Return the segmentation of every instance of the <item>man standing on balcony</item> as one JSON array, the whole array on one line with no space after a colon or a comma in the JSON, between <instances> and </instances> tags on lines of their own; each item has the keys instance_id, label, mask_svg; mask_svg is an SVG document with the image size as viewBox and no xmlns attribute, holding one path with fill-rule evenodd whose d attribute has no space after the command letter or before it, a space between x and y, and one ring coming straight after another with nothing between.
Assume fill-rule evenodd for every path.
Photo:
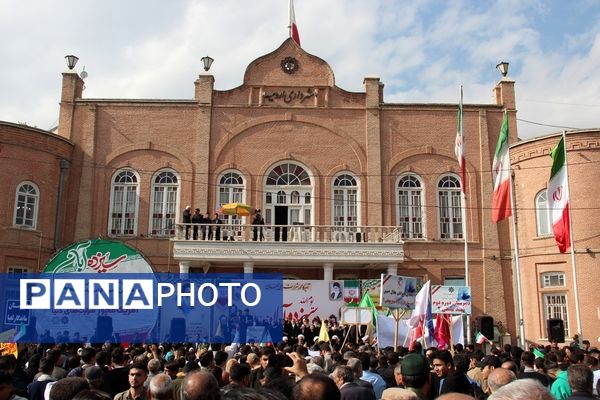
<instances>
[{"instance_id":1,"label":"man standing on balcony","mask_svg":"<svg viewBox=\"0 0 600 400\"><path fill-rule=\"evenodd\" d=\"M219 214L215 212L214 217L214 218L211 222L214 226L211 228L214 229L214 239L218 241L219 240L221 240L221 229L220 225L224 222L219 218Z\"/></svg>"},{"instance_id":2,"label":"man standing on balcony","mask_svg":"<svg viewBox=\"0 0 600 400\"><path fill-rule=\"evenodd\" d=\"M186 224L185 227L185 240L190 240L190 225L188 225L192 223L192 214L190 210L192 207L189 206L185 206L185 210L183 210L183 223Z\"/></svg>"},{"instance_id":3,"label":"man standing on balcony","mask_svg":"<svg viewBox=\"0 0 600 400\"><path fill-rule=\"evenodd\" d=\"M261 214L261 210L260 209L256 209L255 211L255 215L252 222L253 225L264 225L264 220ZM253 241L257 241L260 234L260 241L264 240L263 228L262 227L255 226L253 230Z\"/></svg>"},{"instance_id":4,"label":"man standing on balcony","mask_svg":"<svg viewBox=\"0 0 600 400\"><path fill-rule=\"evenodd\" d=\"M202 216L200 213L200 209L196 207L194 214L191 219L191 221L193 225L193 239L196 240L198 239L198 226L202 221Z\"/></svg>"}]
</instances>

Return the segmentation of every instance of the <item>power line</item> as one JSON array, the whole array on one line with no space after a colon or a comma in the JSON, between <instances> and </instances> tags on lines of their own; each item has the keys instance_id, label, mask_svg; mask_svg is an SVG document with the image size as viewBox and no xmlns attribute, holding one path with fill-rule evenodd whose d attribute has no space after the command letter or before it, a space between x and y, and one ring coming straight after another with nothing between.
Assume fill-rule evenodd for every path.
<instances>
[{"instance_id":1,"label":"power line","mask_svg":"<svg viewBox=\"0 0 600 400\"><path fill-rule=\"evenodd\" d=\"M531 121L518 118L517 117L517 121L528 123L541 126L550 127L567 129L576 130L583 129L581 128L572 127L564 126L554 125Z\"/></svg>"}]
</instances>

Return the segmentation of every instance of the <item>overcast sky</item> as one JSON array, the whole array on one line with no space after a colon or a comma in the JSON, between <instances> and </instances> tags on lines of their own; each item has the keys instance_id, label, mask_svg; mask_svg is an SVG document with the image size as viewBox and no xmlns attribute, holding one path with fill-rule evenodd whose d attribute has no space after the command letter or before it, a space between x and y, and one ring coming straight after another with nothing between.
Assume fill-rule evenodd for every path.
<instances>
[{"instance_id":1,"label":"overcast sky","mask_svg":"<svg viewBox=\"0 0 600 400\"><path fill-rule=\"evenodd\" d=\"M537 123L577 128L600 128L600 0L507 0L503 1L417 0L295 0L295 13L303 49L329 62L334 72L337 86L350 91L361 91L364 75L377 75L385 85L384 100L388 102L458 102L459 86L464 85L464 103L492 103L492 87L501 78L494 66L500 61L510 61L509 77L516 81L518 119ZM276 49L288 36L288 0L0 0L0 29L2 61L0 65L0 119L48 129L57 125L62 72L67 69L64 56L72 53L80 58L76 70L88 72L84 98L132 98L191 99L194 94L194 81L201 70L200 57L210 54L215 60L211 72L215 77L215 89L229 89L241 85L246 66L254 59ZM557 132L562 129L518 121L519 137L526 138Z\"/></svg>"}]
</instances>

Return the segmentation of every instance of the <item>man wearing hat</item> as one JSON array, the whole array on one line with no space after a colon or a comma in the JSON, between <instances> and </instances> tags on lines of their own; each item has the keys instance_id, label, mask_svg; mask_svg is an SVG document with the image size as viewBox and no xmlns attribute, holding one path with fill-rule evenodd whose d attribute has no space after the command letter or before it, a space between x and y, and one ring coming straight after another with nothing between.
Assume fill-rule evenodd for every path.
<instances>
[{"instance_id":1,"label":"man wearing hat","mask_svg":"<svg viewBox=\"0 0 600 400\"><path fill-rule=\"evenodd\" d=\"M419 400L427 400L430 387L431 377L429 363L425 357L416 353L410 353L402 359L400 364L402 380L406 389L416 394Z\"/></svg>"}]
</instances>

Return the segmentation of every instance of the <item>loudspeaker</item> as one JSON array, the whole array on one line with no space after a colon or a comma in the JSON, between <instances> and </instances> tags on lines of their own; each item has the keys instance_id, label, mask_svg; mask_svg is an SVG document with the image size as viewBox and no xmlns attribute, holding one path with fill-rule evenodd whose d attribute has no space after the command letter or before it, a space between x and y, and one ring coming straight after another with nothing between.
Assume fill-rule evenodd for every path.
<instances>
[{"instance_id":1,"label":"loudspeaker","mask_svg":"<svg viewBox=\"0 0 600 400\"><path fill-rule=\"evenodd\" d=\"M487 338L492 341L494 340L494 320L492 316L483 315L477 318L477 329Z\"/></svg>"},{"instance_id":2,"label":"loudspeaker","mask_svg":"<svg viewBox=\"0 0 600 400\"><path fill-rule=\"evenodd\" d=\"M565 343L565 334L564 323L562 319L547 319L547 330L548 340L552 342Z\"/></svg>"},{"instance_id":3,"label":"loudspeaker","mask_svg":"<svg viewBox=\"0 0 600 400\"><path fill-rule=\"evenodd\" d=\"M186 339L186 320L183 318L171 318L170 335L170 341L178 343L184 342Z\"/></svg>"}]
</instances>

